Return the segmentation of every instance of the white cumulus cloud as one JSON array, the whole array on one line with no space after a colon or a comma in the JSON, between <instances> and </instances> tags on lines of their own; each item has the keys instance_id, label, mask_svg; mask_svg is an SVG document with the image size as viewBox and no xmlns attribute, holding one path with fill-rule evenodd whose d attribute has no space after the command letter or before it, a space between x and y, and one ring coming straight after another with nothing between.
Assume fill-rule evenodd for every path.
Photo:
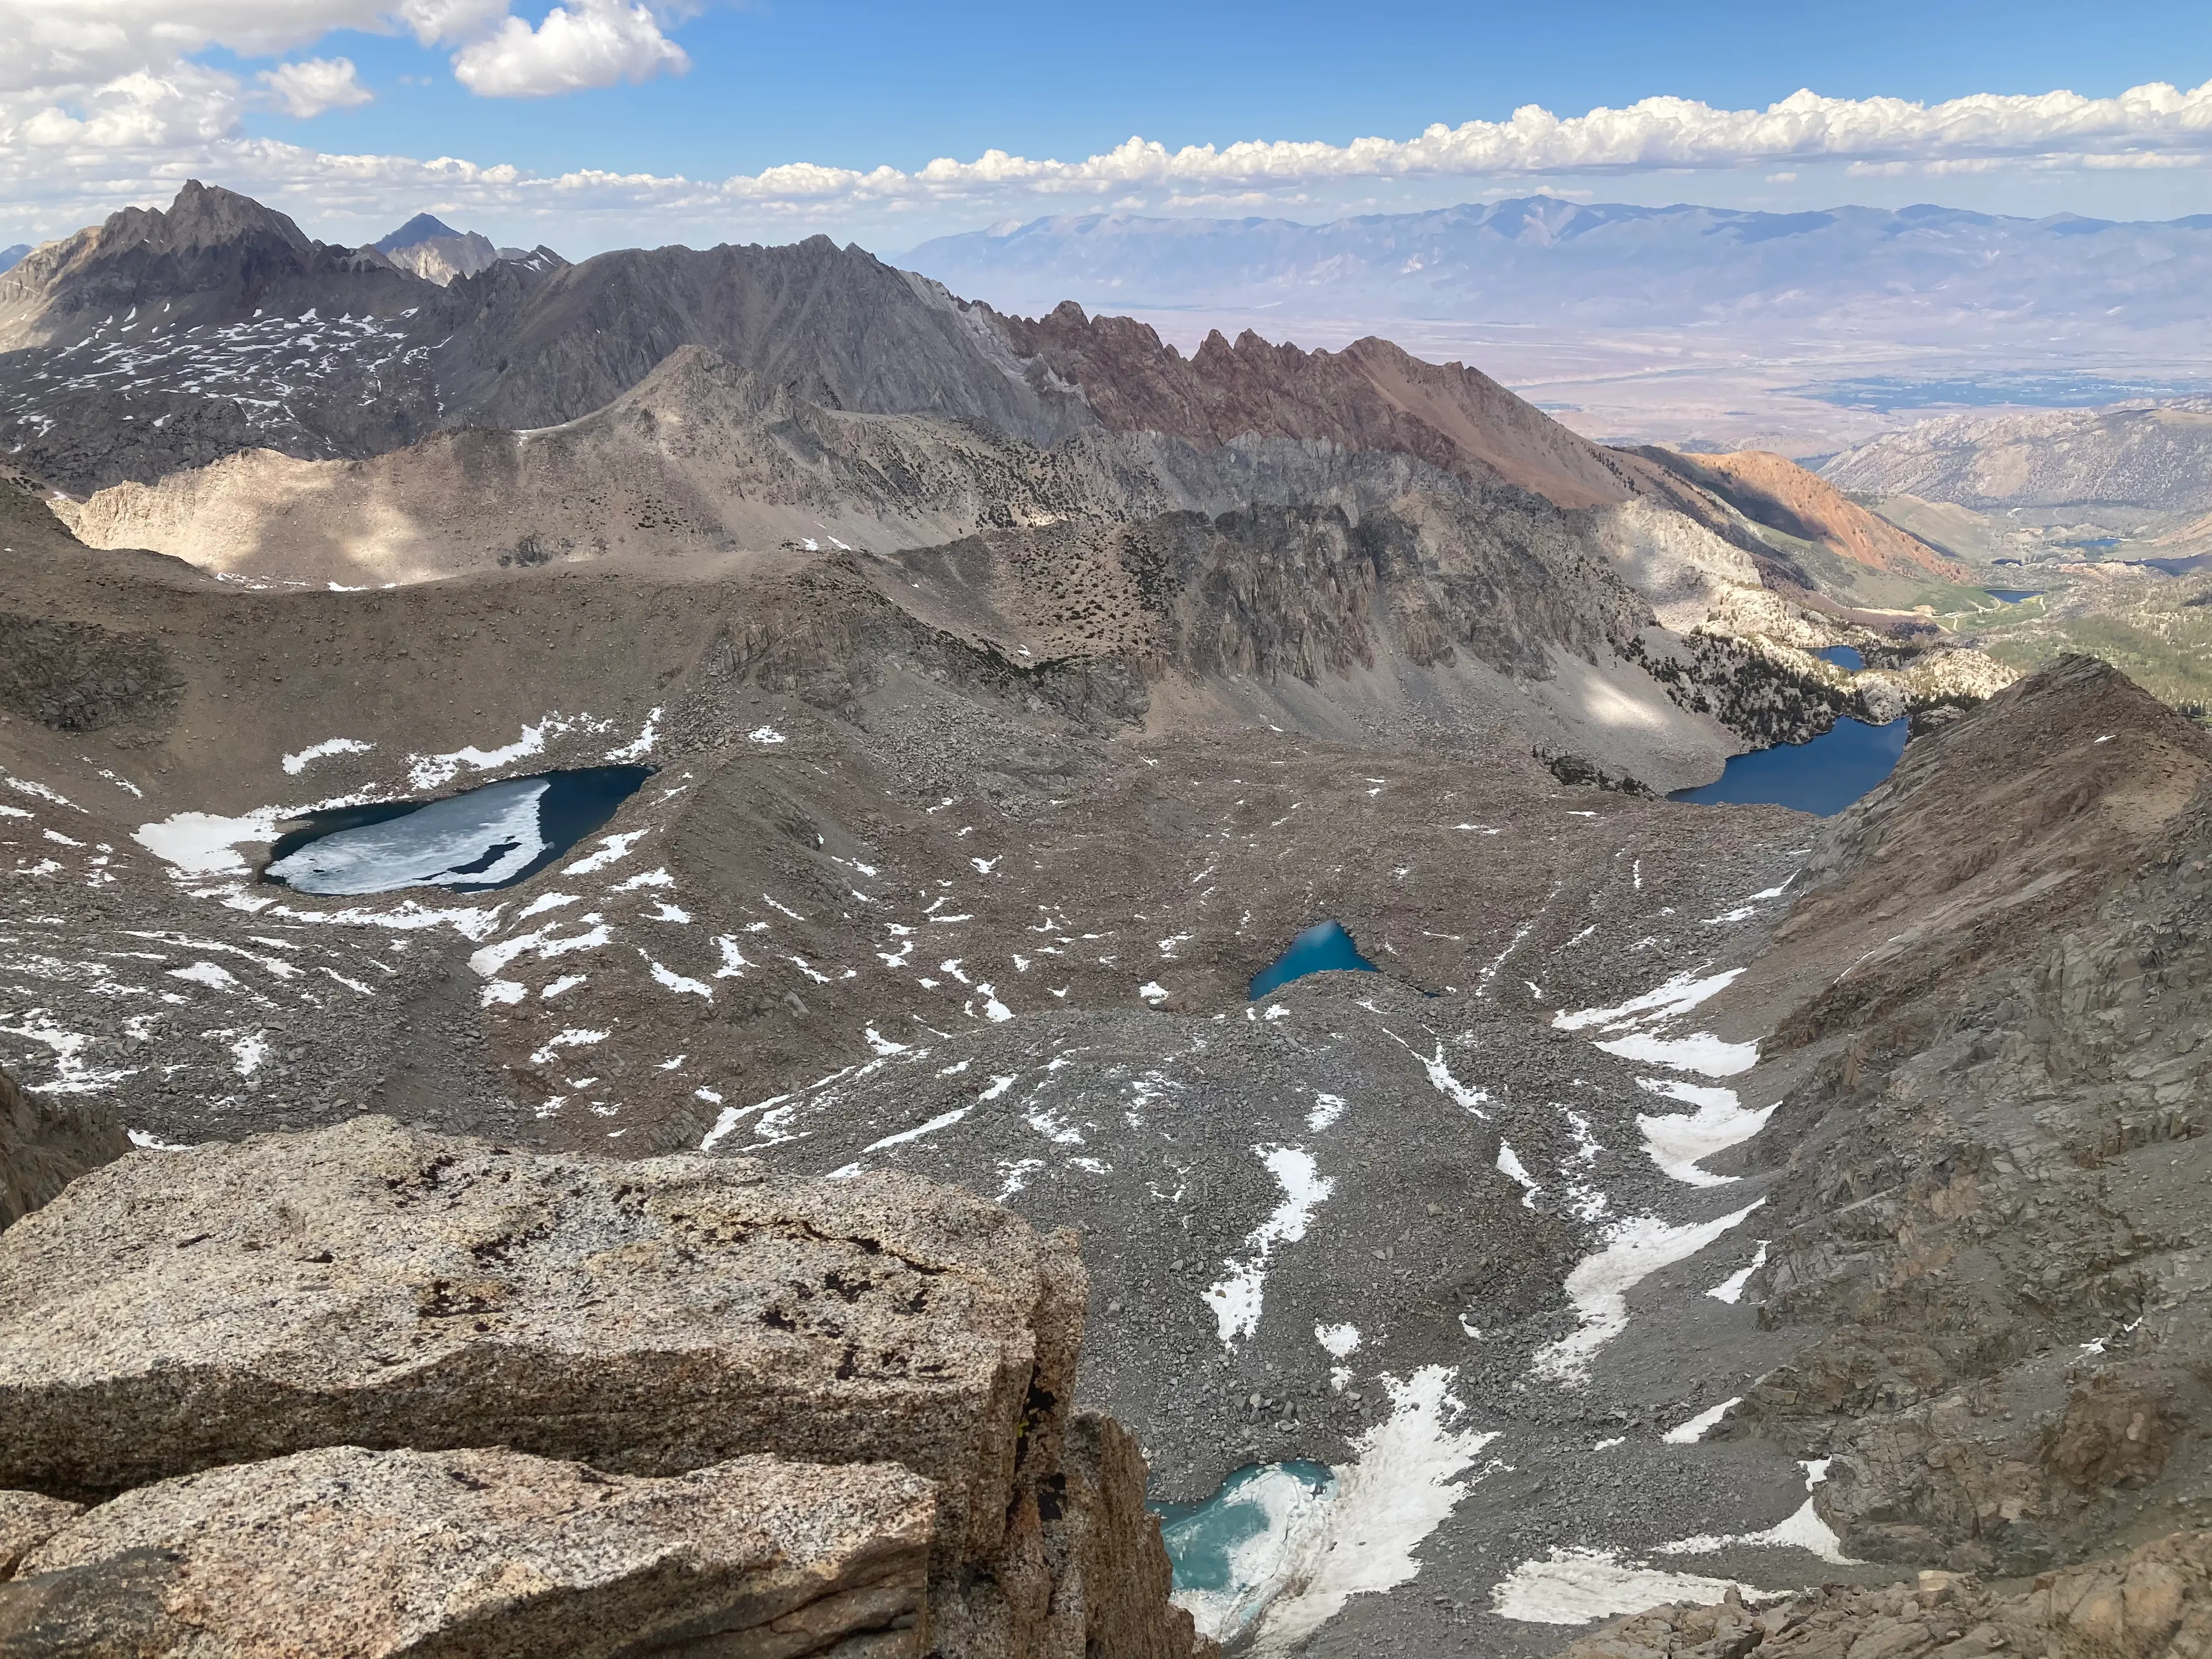
<instances>
[{"instance_id":1,"label":"white cumulus cloud","mask_svg":"<svg viewBox=\"0 0 2212 1659\"><path fill-rule=\"evenodd\" d=\"M84 0L70 27L55 0L0 0L0 31L23 46L0 64L0 202L14 224L0 240L62 234L129 202L163 204L184 177L197 176L261 197L326 237L367 233L431 204L442 214L476 214L571 252L645 240L784 235L816 228L873 235L1097 206L1279 211L1355 195L1374 200L1400 183L1480 194L1534 185L1579 198L1582 184L1639 171L1746 171L1778 181L1814 166L1847 178L2189 168L2212 164L2212 82L2187 91L2159 82L2111 96L1978 94L1942 103L1825 98L1806 90L1763 109L1729 110L1673 97L1564 117L1530 106L1504 121L1432 126L1411 137L1170 147L1139 137L1077 161L1025 157L999 149L911 167L840 167L803 161L716 179L594 169L539 173L508 158L345 155L241 135L240 116L253 100L289 96L275 80L252 89L191 55L208 44L269 55L295 50L337 27L386 27L451 52L459 80L484 96L531 96L682 72L689 60L667 33L688 8L625 0L558 0L534 25L501 0ZM301 80L300 109L349 84Z\"/></svg>"},{"instance_id":2,"label":"white cumulus cloud","mask_svg":"<svg viewBox=\"0 0 2212 1659\"><path fill-rule=\"evenodd\" d=\"M507 16L492 34L464 46L453 58L455 77L478 95L501 97L541 96L649 79L661 73L682 74L690 67L687 53L663 33L659 19L646 5L620 0L563 0L534 28L520 18Z\"/></svg>"},{"instance_id":3,"label":"white cumulus cloud","mask_svg":"<svg viewBox=\"0 0 2212 1659\"><path fill-rule=\"evenodd\" d=\"M373 95L358 80L355 65L348 58L309 59L283 64L257 76L292 117L307 119L331 109L356 107L372 100Z\"/></svg>"}]
</instances>

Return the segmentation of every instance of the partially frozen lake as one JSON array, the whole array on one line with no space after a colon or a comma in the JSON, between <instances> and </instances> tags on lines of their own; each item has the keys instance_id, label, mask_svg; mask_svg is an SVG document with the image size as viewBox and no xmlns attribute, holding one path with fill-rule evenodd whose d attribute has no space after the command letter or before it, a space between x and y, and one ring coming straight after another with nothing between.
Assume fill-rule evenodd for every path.
<instances>
[{"instance_id":1,"label":"partially frozen lake","mask_svg":"<svg viewBox=\"0 0 2212 1659\"><path fill-rule=\"evenodd\" d=\"M266 878L302 891L327 895L369 895L425 885L472 892L510 886L539 871L611 818L621 803L641 787L653 769L641 765L558 770L532 777L507 780L432 802L400 802L332 809L308 814L274 844Z\"/></svg>"},{"instance_id":2,"label":"partially frozen lake","mask_svg":"<svg viewBox=\"0 0 2212 1659\"><path fill-rule=\"evenodd\" d=\"M1155 1504L1162 1522L1162 1537L1171 1564L1176 1599L1198 1617L1202 1632L1221 1640L1235 1637L1249 1626L1289 1575L1299 1522L1333 1490L1333 1471L1316 1462L1297 1461L1244 1468L1230 1476L1212 1497L1200 1503Z\"/></svg>"}]
</instances>

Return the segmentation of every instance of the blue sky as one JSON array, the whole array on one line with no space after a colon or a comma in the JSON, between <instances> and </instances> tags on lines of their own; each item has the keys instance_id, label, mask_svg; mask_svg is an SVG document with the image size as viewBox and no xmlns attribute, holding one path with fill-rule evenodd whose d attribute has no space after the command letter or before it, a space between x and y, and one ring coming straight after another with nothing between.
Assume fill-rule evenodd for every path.
<instances>
[{"instance_id":1,"label":"blue sky","mask_svg":"<svg viewBox=\"0 0 2212 1659\"><path fill-rule=\"evenodd\" d=\"M1180 4L1127 0L1111 9L1005 3L886 4L867 0L778 0L746 8L717 6L668 31L693 60L688 75L556 99L504 101L471 97L442 72L441 54L386 35L332 34L320 49L346 52L379 93L376 104L333 117L319 139L356 148L503 157L553 173L583 167L716 177L805 160L857 168L971 156L994 147L1030 155L1086 156L1136 134L1175 146L1255 138L1347 140L1507 115L1531 102L1565 115L1668 94L1729 108L1764 106L1803 87L1835 97L1894 96L1929 103L1979 92L2037 94L2063 88L2096 97L2157 80L2191 88L2212 77L2212 5L1916 3L1657 5L1618 3ZM287 137L294 123L264 115L256 128Z\"/></svg>"},{"instance_id":2,"label":"blue sky","mask_svg":"<svg viewBox=\"0 0 2212 1659\"><path fill-rule=\"evenodd\" d=\"M189 172L274 199L320 235L366 240L420 205L513 242L546 240L574 254L625 241L783 239L819 229L895 250L938 233L1051 211L1258 212L1312 219L1552 190L1583 198L1781 207L1933 200L2001 211L2159 217L2212 210L2212 6L2121 3L1709 4L1177 4L1129 0L1109 10L968 0L927 6L831 0L657 6L641 0L82 0L124 21L124 43L99 61L39 36L64 10L52 0L0 0L0 25L21 11L27 65L0 89L0 240L52 234L126 199L161 202ZM1188 145L1415 139L1430 124L1504 123L1531 104L1568 121L1654 98L1695 100L1707 111L1591 120L1563 139L1470 128L1445 157L1410 152L1371 168L1346 155L1272 155L1258 177L1228 179L1225 163L1171 167L1166 155ZM2136 102L2084 118L2020 102L2062 89L2100 100L2158 82L2206 95L2180 110ZM1816 112L1821 137L1784 145L1745 122L1803 87L1839 103ZM937 157L969 163L992 149L1076 168L919 182L909 176ZM1985 94L2014 100L1975 131L1856 100L1931 106ZM1136 134L1166 151L1083 167ZM753 175L794 163L823 172L761 181ZM1595 155L1592 167L1528 157ZM1667 140L1646 155L1644 127Z\"/></svg>"}]
</instances>

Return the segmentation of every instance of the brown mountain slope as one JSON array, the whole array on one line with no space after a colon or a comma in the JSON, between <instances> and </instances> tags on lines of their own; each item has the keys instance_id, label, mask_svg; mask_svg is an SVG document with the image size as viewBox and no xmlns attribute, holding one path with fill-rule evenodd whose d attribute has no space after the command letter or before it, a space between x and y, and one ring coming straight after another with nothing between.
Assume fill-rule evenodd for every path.
<instances>
[{"instance_id":1,"label":"brown mountain slope","mask_svg":"<svg viewBox=\"0 0 2212 1659\"><path fill-rule=\"evenodd\" d=\"M1955 568L1939 551L1851 501L1833 486L1784 457L1759 450L1715 455L1691 455L1651 446L1636 453L1716 495L1755 523L1823 546L1844 558L1892 574L1955 576Z\"/></svg>"},{"instance_id":2,"label":"brown mountain slope","mask_svg":"<svg viewBox=\"0 0 2212 1659\"><path fill-rule=\"evenodd\" d=\"M1567 429L1480 372L1456 364L1426 364L1379 337L1362 339L1338 353L1271 343L1249 330L1232 344L1216 331L1188 359L1163 343L1151 326L1127 318L1089 318L1070 301L1040 320L994 317L1018 354L1080 388L1102 422L1117 431L1157 431L1210 448L1243 434L1327 441L1352 449L1400 451L1472 481L1514 483L1570 508L1620 503L1641 492L1618 457Z\"/></svg>"},{"instance_id":3,"label":"brown mountain slope","mask_svg":"<svg viewBox=\"0 0 2212 1659\"><path fill-rule=\"evenodd\" d=\"M1750 1392L1741 1420L1834 1462L1815 1501L1854 1557L1973 1571L2031 1571L2186 1522L2203 1487L2209 1453L2199 1434L2211 1346L2198 1298L2212 1275L2202 1112L2212 1055L2202 1039L2212 1006L2212 739L2100 661L2069 656L1910 747L1890 781L1835 820L1814 845L1803 896L1741 985L1717 1002L1722 1031L1768 1031L1759 1087L1788 1093L1769 1133L1771 1259L1752 1282L1763 1325L1821 1334Z\"/></svg>"}]
</instances>

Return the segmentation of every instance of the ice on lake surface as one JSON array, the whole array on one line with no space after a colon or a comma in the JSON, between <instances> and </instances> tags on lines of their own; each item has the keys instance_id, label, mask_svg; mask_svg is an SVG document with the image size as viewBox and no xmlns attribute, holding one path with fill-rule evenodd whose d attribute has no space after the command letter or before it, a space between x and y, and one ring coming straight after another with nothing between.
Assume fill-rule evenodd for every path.
<instances>
[{"instance_id":1,"label":"ice on lake surface","mask_svg":"<svg viewBox=\"0 0 2212 1659\"><path fill-rule=\"evenodd\" d=\"M652 772L642 766L615 766L556 771L492 784L434 802L386 803L314 812L274 844L266 877L295 890L325 895L369 895L425 885L474 892L513 885L539 871L607 821Z\"/></svg>"},{"instance_id":2,"label":"ice on lake surface","mask_svg":"<svg viewBox=\"0 0 2212 1659\"><path fill-rule=\"evenodd\" d=\"M1907 738L1908 721L1904 718L1880 726L1843 717L1828 732L1804 744L1778 745L1730 757L1722 777L1712 783L1673 793L1669 799L1694 803L1776 804L1826 817L1839 812L1885 780L1901 757Z\"/></svg>"},{"instance_id":3,"label":"ice on lake surface","mask_svg":"<svg viewBox=\"0 0 2212 1659\"><path fill-rule=\"evenodd\" d=\"M1303 930L1273 963L1251 981L1248 994L1255 1000L1295 979L1311 973L1332 970L1380 971L1358 952L1355 943L1340 924L1331 919Z\"/></svg>"},{"instance_id":4,"label":"ice on lake surface","mask_svg":"<svg viewBox=\"0 0 2212 1659\"><path fill-rule=\"evenodd\" d=\"M1249 1624L1283 1582L1297 1523L1334 1485L1333 1471L1319 1462L1294 1461L1245 1468L1229 1476L1212 1497L1200 1503L1155 1505L1172 1570L1176 1599L1199 1616L1202 1628L1222 1636L1234 1635Z\"/></svg>"}]
</instances>

